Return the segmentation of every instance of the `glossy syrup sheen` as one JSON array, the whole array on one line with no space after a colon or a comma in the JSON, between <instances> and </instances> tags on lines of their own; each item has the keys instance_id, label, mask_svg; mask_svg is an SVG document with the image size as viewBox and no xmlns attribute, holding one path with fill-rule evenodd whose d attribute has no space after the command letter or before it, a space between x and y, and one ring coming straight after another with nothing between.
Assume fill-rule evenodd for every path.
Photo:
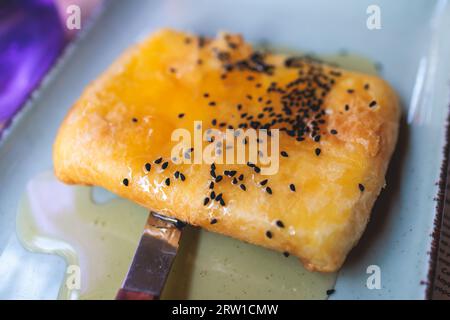
<instances>
[{"instance_id":1,"label":"glossy syrup sheen","mask_svg":"<svg viewBox=\"0 0 450 320\"><path fill-rule=\"evenodd\" d=\"M148 212L137 205L123 199L114 198L102 203L93 202L93 188L74 186L67 186L57 181L52 173L43 173L30 181L20 204L17 220L17 234L24 246L34 252L56 254L64 257L68 265L80 266L81 274L81 290L67 289L66 280L62 283L59 298L64 299L113 299L125 275L140 237ZM183 233L179 253L169 277L162 298L185 299L218 299L222 298L239 299L266 299L270 298L285 299L323 299L327 297L326 291L332 288L337 274L314 273L306 271L295 257L285 258L282 254L219 235L195 228L187 227ZM369 73L376 73L373 63L356 56L325 57L329 61L335 61L344 67Z\"/></svg>"},{"instance_id":2,"label":"glossy syrup sheen","mask_svg":"<svg viewBox=\"0 0 450 320\"><path fill-rule=\"evenodd\" d=\"M55 254L63 257L69 266L80 266L81 290L70 290L66 285L70 271L66 276L59 293L59 299L113 299L124 278L139 239L148 214L146 210L127 200L114 198L102 203L94 203L92 194L93 188L77 186L67 186L56 180L51 172L40 174L30 181L20 204L17 219L17 233L20 240L27 249L36 252ZM180 249L162 296L163 299L242 299L246 298L263 299L275 298L286 299L326 299L326 291L334 286L335 274L312 273L305 270L295 257L285 257L279 253L196 228L188 227L183 232Z\"/></svg>"}]
</instances>

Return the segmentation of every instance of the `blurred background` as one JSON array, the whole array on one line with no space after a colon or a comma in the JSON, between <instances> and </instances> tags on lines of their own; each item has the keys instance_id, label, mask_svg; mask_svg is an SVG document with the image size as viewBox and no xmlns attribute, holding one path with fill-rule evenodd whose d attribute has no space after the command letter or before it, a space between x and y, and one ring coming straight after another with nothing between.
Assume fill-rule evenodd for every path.
<instances>
[{"instance_id":1,"label":"blurred background","mask_svg":"<svg viewBox=\"0 0 450 320\"><path fill-rule=\"evenodd\" d=\"M90 20L94 18L101 7L103 0L1 0L0 5L0 136L29 97L32 91L37 87L68 43L76 37L78 33L88 25Z\"/></svg>"}]
</instances>

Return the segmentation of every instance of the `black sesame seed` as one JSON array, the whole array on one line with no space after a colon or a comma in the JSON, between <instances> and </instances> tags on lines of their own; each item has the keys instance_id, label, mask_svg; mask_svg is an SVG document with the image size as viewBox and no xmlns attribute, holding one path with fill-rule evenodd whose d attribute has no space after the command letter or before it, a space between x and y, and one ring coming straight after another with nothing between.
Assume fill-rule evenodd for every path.
<instances>
[{"instance_id":1,"label":"black sesame seed","mask_svg":"<svg viewBox=\"0 0 450 320\"><path fill-rule=\"evenodd\" d=\"M268 180L269 179L264 179L266 180L262 180L260 183L261 186L263 186L267 184Z\"/></svg>"},{"instance_id":2,"label":"black sesame seed","mask_svg":"<svg viewBox=\"0 0 450 320\"><path fill-rule=\"evenodd\" d=\"M240 182L241 181L244 179L244 175L242 174L240 174L238 178Z\"/></svg>"},{"instance_id":3,"label":"black sesame seed","mask_svg":"<svg viewBox=\"0 0 450 320\"><path fill-rule=\"evenodd\" d=\"M246 191L246 186L244 184L240 184L240 188L244 191Z\"/></svg>"},{"instance_id":4,"label":"black sesame seed","mask_svg":"<svg viewBox=\"0 0 450 320\"><path fill-rule=\"evenodd\" d=\"M276 224L278 227L283 228L285 227L283 222L281 220L277 220L276 223Z\"/></svg>"},{"instance_id":5,"label":"black sesame seed","mask_svg":"<svg viewBox=\"0 0 450 320\"><path fill-rule=\"evenodd\" d=\"M254 166L256 165L251 162L247 162L247 166L252 167L250 168L256 167Z\"/></svg>"},{"instance_id":6,"label":"black sesame seed","mask_svg":"<svg viewBox=\"0 0 450 320\"><path fill-rule=\"evenodd\" d=\"M216 195L214 191L212 191L210 195L211 200L214 200L216 197Z\"/></svg>"},{"instance_id":7,"label":"black sesame seed","mask_svg":"<svg viewBox=\"0 0 450 320\"><path fill-rule=\"evenodd\" d=\"M329 131L331 132L330 133L334 135L336 135L338 133L337 130L333 129Z\"/></svg>"},{"instance_id":8,"label":"black sesame seed","mask_svg":"<svg viewBox=\"0 0 450 320\"><path fill-rule=\"evenodd\" d=\"M174 173L174 176L177 180L179 177L180 173L181 172L177 171Z\"/></svg>"},{"instance_id":9,"label":"black sesame seed","mask_svg":"<svg viewBox=\"0 0 450 320\"><path fill-rule=\"evenodd\" d=\"M330 289L326 291L326 293L328 296L334 294L335 293L335 289Z\"/></svg>"},{"instance_id":10,"label":"black sesame seed","mask_svg":"<svg viewBox=\"0 0 450 320\"><path fill-rule=\"evenodd\" d=\"M266 191L268 194L272 194L272 189L270 187L266 187Z\"/></svg>"},{"instance_id":11,"label":"black sesame seed","mask_svg":"<svg viewBox=\"0 0 450 320\"><path fill-rule=\"evenodd\" d=\"M319 156L321 153L321 149L320 148L316 148L315 151L316 156Z\"/></svg>"},{"instance_id":12,"label":"black sesame seed","mask_svg":"<svg viewBox=\"0 0 450 320\"><path fill-rule=\"evenodd\" d=\"M345 106L345 111L348 111L350 108L348 104L346 105Z\"/></svg>"},{"instance_id":13,"label":"black sesame seed","mask_svg":"<svg viewBox=\"0 0 450 320\"><path fill-rule=\"evenodd\" d=\"M210 96L209 93L204 93L203 96L204 98L208 98Z\"/></svg>"},{"instance_id":14,"label":"black sesame seed","mask_svg":"<svg viewBox=\"0 0 450 320\"><path fill-rule=\"evenodd\" d=\"M161 167L164 171L168 166L170 164L168 162L164 162Z\"/></svg>"},{"instance_id":15,"label":"black sesame seed","mask_svg":"<svg viewBox=\"0 0 450 320\"><path fill-rule=\"evenodd\" d=\"M212 225L217 223L219 221L215 218L213 218L212 220L211 218L210 224L212 224Z\"/></svg>"},{"instance_id":16,"label":"black sesame seed","mask_svg":"<svg viewBox=\"0 0 450 320\"><path fill-rule=\"evenodd\" d=\"M286 157L288 157L288 153L285 151L281 151L281 156Z\"/></svg>"},{"instance_id":17,"label":"black sesame seed","mask_svg":"<svg viewBox=\"0 0 450 320\"><path fill-rule=\"evenodd\" d=\"M170 178L166 178L165 183L167 186L170 186Z\"/></svg>"},{"instance_id":18,"label":"black sesame seed","mask_svg":"<svg viewBox=\"0 0 450 320\"><path fill-rule=\"evenodd\" d=\"M273 236L271 231L266 231L265 235L266 235L267 238L271 239Z\"/></svg>"},{"instance_id":19,"label":"black sesame seed","mask_svg":"<svg viewBox=\"0 0 450 320\"><path fill-rule=\"evenodd\" d=\"M285 251L284 253L283 251L283 254L286 258L289 257L290 253L289 255L289 252Z\"/></svg>"},{"instance_id":20,"label":"black sesame seed","mask_svg":"<svg viewBox=\"0 0 450 320\"><path fill-rule=\"evenodd\" d=\"M212 101L210 103L209 101L209 106L216 106L216 102Z\"/></svg>"},{"instance_id":21,"label":"black sesame seed","mask_svg":"<svg viewBox=\"0 0 450 320\"><path fill-rule=\"evenodd\" d=\"M138 119L136 118L132 118L132 121L136 123L137 121L138 123Z\"/></svg>"},{"instance_id":22,"label":"black sesame seed","mask_svg":"<svg viewBox=\"0 0 450 320\"><path fill-rule=\"evenodd\" d=\"M180 177L181 181L185 181L186 178L184 174L182 173L180 173Z\"/></svg>"},{"instance_id":23,"label":"black sesame seed","mask_svg":"<svg viewBox=\"0 0 450 320\"><path fill-rule=\"evenodd\" d=\"M373 101L370 102L369 107L371 107L371 108L375 106L376 106L377 102L373 100Z\"/></svg>"},{"instance_id":24,"label":"black sesame seed","mask_svg":"<svg viewBox=\"0 0 450 320\"><path fill-rule=\"evenodd\" d=\"M369 89L369 85L367 82L364 86L364 89L367 90Z\"/></svg>"},{"instance_id":25,"label":"black sesame seed","mask_svg":"<svg viewBox=\"0 0 450 320\"><path fill-rule=\"evenodd\" d=\"M214 170L212 170L211 169L210 174L213 178L216 178L216 174Z\"/></svg>"},{"instance_id":26,"label":"black sesame seed","mask_svg":"<svg viewBox=\"0 0 450 320\"><path fill-rule=\"evenodd\" d=\"M214 182L211 181L209 187L209 189L213 189L214 187Z\"/></svg>"},{"instance_id":27,"label":"black sesame seed","mask_svg":"<svg viewBox=\"0 0 450 320\"><path fill-rule=\"evenodd\" d=\"M145 165L145 169L148 171L152 170L151 169L151 164L150 163L146 163Z\"/></svg>"},{"instance_id":28,"label":"black sesame seed","mask_svg":"<svg viewBox=\"0 0 450 320\"><path fill-rule=\"evenodd\" d=\"M218 175L215 179L216 184L217 183L220 182L223 178L223 176L222 175Z\"/></svg>"},{"instance_id":29,"label":"black sesame seed","mask_svg":"<svg viewBox=\"0 0 450 320\"><path fill-rule=\"evenodd\" d=\"M290 186L289 186L291 191L294 192L296 191L296 188L294 184L290 184Z\"/></svg>"},{"instance_id":30,"label":"black sesame seed","mask_svg":"<svg viewBox=\"0 0 450 320\"><path fill-rule=\"evenodd\" d=\"M160 164L162 162L163 158L161 157L157 159L153 162L156 164Z\"/></svg>"},{"instance_id":31,"label":"black sesame seed","mask_svg":"<svg viewBox=\"0 0 450 320\"><path fill-rule=\"evenodd\" d=\"M203 203L205 206L209 203L210 199L207 197L205 198L204 199Z\"/></svg>"},{"instance_id":32,"label":"black sesame seed","mask_svg":"<svg viewBox=\"0 0 450 320\"><path fill-rule=\"evenodd\" d=\"M229 173L227 175L230 177L234 177L232 176L236 175L237 171L235 170L231 170L227 172Z\"/></svg>"},{"instance_id":33,"label":"black sesame seed","mask_svg":"<svg viewBox=\"0 0 450 320\"><path fill-rule=\"evenodd\" d=\"M366 189L365 188L363 184L359 184L358 186L360 191L362 192Z\"/></svg>"},{"instance_id":34,"label":"black sesame seed","mask_svg":"<svg viewBox=\"0 0 450 320\"><path fill-rule=\"evenodd\" d=\"M253 168L256 173L260 173L261 169L259 167L255 166L253 167L255 168Z\"/></svg>"},{"instance_id":35,"label":"black sesame seed","mask_svg":"<svg viewBox=\"0 0 450 320\"><path fill-rule=\"evenodd\" d=\"M354 93L354 90L353 89L349 89L346 91L350 94Z\"/></svg>"},{"instance_id":36,"label":"black sesame seed","mask_svg":"<svg viewBox=\"0 0 450 320\"><path fill-rule=\"evenodd\" d=\"M232 181L232 184L237 184L238 182L238 180L234 177Z\"/></svg>"},{"instance_id":37,"label":"black sesame seed","mask_svg":"<svg viewBox=\"0 0 450 320\"><path fill-rule=\"evenodd\" d=\"M215 170L216 168L215 164L213 162L210 167L211 167L211 170Z\"/></svg>"},{"instance_id":38,"label":"black sesame seed","mask_svg":"<svg viewBox=\"0 0 450 320\"><path fill-rule=\"evenodd\" d=\"M123 184L126 186L130 185L129 184L129 180L126 178L124 179L123 180Z\"/></svg>"},{"instance_id":39,"label":"black sesame seed","mask_svg":"<svg viewBox=\"0 0 450 320\"><path fill-rule=\"evenodd\" d=\"M184 113L180 113L179 115L178 113L178 118L183 118L185 114Z\"/></svg>"}]
</instances>

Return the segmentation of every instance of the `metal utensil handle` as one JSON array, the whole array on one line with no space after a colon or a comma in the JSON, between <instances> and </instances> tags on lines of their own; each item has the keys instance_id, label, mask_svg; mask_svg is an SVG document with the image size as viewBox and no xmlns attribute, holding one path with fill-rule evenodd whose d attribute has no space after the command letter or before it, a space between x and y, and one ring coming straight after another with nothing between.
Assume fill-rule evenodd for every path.
<instances>
[{"instance_id":1,"label":"metal utensil handle","mask_svg":"<svg viewBox=\"0 0 450 320\"><path fill-rule=\"evenodd\" d=\"M159 297L153 296L153 295L142 292L137 292L128 290L121 288L118 292L115 299L118 300L159 300Z\"/></svg>"}]
</instances>

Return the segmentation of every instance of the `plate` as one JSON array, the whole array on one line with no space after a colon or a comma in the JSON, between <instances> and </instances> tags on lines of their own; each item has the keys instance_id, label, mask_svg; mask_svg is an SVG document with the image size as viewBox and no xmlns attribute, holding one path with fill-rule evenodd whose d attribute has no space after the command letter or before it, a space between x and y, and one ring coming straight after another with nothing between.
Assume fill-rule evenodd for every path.
<instances>
[{"instance_id":1,"label":"plate","mask_svg":"<svg viewBox=\"0 0 450 320\"><path fill-rule=\"evenodd\" d=\"M0 147L0 258L0 298L36 298L51 299L56 297L65 272L65 263L57 257L40 255L38 259L20 246L15 235L15 219L20 198L29 180L52 167L51 150L57 129L71 104L77 99L84 87L106 68L124 49L160 27L171 27L209 35L213 35L219 30L243 33L246 38L255 43L268 42L272 45L321 54L353 53L367 57L378 64L381 76L387 80L399 94L403 110L399 142L387 176L387 186L376 203L370 223L359 244L352 252L338 276L333 299L424 299L426 294L435 219L441 169L444 162L444 148L447 142L446 129L449 102L450 56L450 4L446 1L417 0L413 2L404 0L392 1L331 0L307 1L244 1L224 0L218 1L192 0L144 1L117 1L110 1L93 26L71 45L21 112L1 140ZM367 22L374 10L373 4L380 10L380 29L368 29ZM380 287L371 285L373 273L380 273Z\"/></svg>"}]
</instances>

